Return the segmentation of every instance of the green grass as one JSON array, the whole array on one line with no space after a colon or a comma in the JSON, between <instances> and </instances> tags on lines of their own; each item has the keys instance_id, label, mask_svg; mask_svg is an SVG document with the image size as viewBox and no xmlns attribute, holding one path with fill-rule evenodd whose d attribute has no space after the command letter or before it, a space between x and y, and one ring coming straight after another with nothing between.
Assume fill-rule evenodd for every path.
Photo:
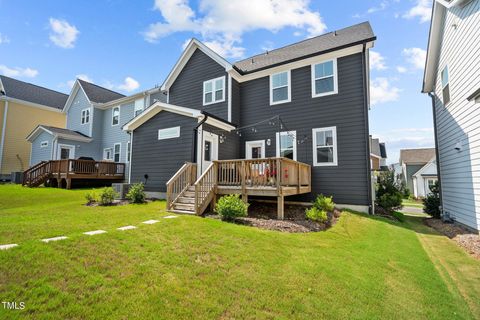
<instances>
[{"instance_id":1,"label":"green grass","mask_svg":"<svg viewBox=\"0 0 480 320\"><path fill-rule=\"evenodd\" d=\"M181 216L176 219L163 219L165 202L159 201L144 205L130 205L118 207L83 207L85 190L27 189L16 186L0 186L0 244L19 243L20 247L0 252L0 301L25 301L25 310L9 311L0 307L0 318L19 319L231 319L473 319L480 314L480 263L466 254L451 241L420 223L418 218L409 217L402 223L345 211L338 223L326 232L303 234L287 234L191 216ZM70 236L67 240L46 244L37 239L59 235ZM81 232L104 228L109 233L90 237ZM137 225L138 229L121 232L114 229L129 224ZM160 219L159 223L152 225L139 224L146 219Z\"/></svg>"},{"instance_id":2,"label":"green grass","mask_svg":"<svg viewBox=\"0 0 480 320\"><path fill-rule=\"evenodd\" d=\"M405 199L403 199L402 204L404 206L415 207L419 208L423 208L423 204L421 200Z\"/></svg>"}]
</instances>

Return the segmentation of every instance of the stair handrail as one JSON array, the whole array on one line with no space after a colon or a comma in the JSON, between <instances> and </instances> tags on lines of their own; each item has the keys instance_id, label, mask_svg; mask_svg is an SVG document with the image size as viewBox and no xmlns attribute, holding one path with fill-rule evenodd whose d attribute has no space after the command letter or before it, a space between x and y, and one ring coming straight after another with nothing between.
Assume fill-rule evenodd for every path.
<instances>
[{"instance_id":1,"label":"stair handrail","mask_svg":"<svg viewBox=\"0 0 480 320\"><path fill-rule=\"evenodd\" d=\"M204 172L197 180L194 185L195 187L195 204L194 208L197 215L202 214L212 199L215 194L215 189L217 185L218 176L217 163L213 161L209 166Z\"/></svg>"},{"instance_id":2,"label":"stair handrail","mask_svg":"<svg viewBox=\"0 0 480 320\"><path fill-rule=\"evenodd\" d=\"M167 188L167 210L170 210L175 202L188 188L190 186L195 182L196 176L196 165L190 162L186 162L175 174L166 184Z\"/></svg>"},{"instance_id":3,"label":"stair handrail","mask_svg":"<svg viewBox=\"0 0 480 320\"><path fill-rule=\"evenodd\" d=\"M26 185L26 184L30 185L32 182L32 177L33 173L45 168L49 163L51 161L42 161L38 163L24 171L22 185Z\"/></svg>"}]
</instances>

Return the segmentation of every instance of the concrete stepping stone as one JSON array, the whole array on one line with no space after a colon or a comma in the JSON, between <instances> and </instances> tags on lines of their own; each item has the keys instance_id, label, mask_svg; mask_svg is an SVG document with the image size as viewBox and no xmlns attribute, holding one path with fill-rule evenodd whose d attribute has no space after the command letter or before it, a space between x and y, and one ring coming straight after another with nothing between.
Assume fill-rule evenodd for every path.
<instances>
[{"instance_id":1,"label":"concrete stepping stone","mask_svg":"<svg viewBox=\"0 0 480 320\"><path fill-rule=\"evenodd\" d=\"M160 221L156 220L148 220L141 223L146 224L154 224Z\"/></svg>"},{"instance_id":2,"label":"concrete stepping stone","mask_svg":"<svg viewBox=\"0 0 480 320\"><path fill-rule=\"evenodd\" d=\"M128 230L135 229L138 227L134 226L128 225L130 226L126 226L117 228L117 230L123 231Z\"/></svg>"},{"instance_id":3,"label":"concrete stepping stone","mask_svg":"<svg viewBox=\"0 0 480 320\"><path fill-rule=\"evenodd\" d=\"M107 231L101 230L96 230L94 231L84 232L85 235L91 235L89 236L100 234L107 233Z\"/></svg>"},{"instance_id":4,"label":"concrete stepping stone","mask_svg":"<svg viewBox=\"0 0 480 320\"><path fill-rule=\"evenodd\" d=\"M58 241L67 239L69 237L63 236L57 236L59 237L48 238L40 240L45 243L51 242L54 241Z\"/></svg>"},{"instance_id":5,"label":"concrete stepping stone","mask_svg":"<svg viewBox=\"0 0 480 320\"><path fill-rule=\"evenodd\" d=\"M179 217L174 215L171 215L163 217L165 219L171 219Z\"/></svg>"},{"instance_id":6,"label":"concrete stepping stone","mask_svg":"<svg viewBox=\"0 0 480 320\"><path fill-rule=\"evenodd\" d=\"M7 244L3 245L0 245L0 250L7 250L18 246L18 244Z\"/></svg>"}]
</instances>

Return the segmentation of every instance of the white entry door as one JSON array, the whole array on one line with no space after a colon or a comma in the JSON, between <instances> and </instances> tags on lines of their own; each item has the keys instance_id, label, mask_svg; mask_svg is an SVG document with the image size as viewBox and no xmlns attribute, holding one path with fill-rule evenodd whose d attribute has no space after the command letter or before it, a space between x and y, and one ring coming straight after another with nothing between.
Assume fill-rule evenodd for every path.
<instances>
[{"instance_id":1,"label":"white entry door","mask_svg":"<svg viewBox=\"0 0 480 320\"><path fill-rule=\"evenodd\" d=\"M201 164L201 173L203 173L210 165L213 161L218 160L218 147L219 139L218 135L205 131L203 131L202 144L200 150L200 159L199 163Z\"/></svg>"},{"instance_id":2,"label":"white entry door","mask_svg":"<svg viewBox=\"0 0 480 320\"><path fill-rule=\"evenodd\" d=\"M75 155L75 146L71 145L61 144L58 145L57 155L57 159L74 159Z\"/></svg>"}]
</instances>

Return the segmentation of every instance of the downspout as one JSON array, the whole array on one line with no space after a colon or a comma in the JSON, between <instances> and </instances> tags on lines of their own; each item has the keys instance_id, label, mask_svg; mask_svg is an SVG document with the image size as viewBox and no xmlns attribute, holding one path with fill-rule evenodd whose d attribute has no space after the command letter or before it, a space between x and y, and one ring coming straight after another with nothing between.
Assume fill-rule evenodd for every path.
<instances>
[{"instance_id":1,"label":"downspout","mask_svg":"<svg viewBox=\"0 0 480 320\"><path fill-rule=\"evenodd\" d=\"M442 187L441 182L440 165L440 161L438 145L437 119L436 118L435 97L435 95L430 92L428 92L428 94L432 101L432 110L433 118L434 132L435 150L436 158L437 174L439 193L440 207L440 211L443 216L443 206Z\"/></svg>"},{"instance_id":2,"label":"downspout","mask_svg":"<svg viewBox=\"0 0 480 320\"><path fill-rule=\"evenodd\" d=\"M3 120L1 137L0 146L0 176L2 171L1 172L3 161L3 152L5 140L6 128L7 123L8 105L8 100L6 96L5 95L5 100Z\"/></svg>"},{"instance_id":3,"label":"downspout","mask_svg":"<svg viewBox=\"0 0 480 320\"><path fill-rule=\"evenodd\" d=\"M369 203L369 214L374 214L373 206L372 185L371 169L370 160L369 125L368 110L369 112L368 101L368 92L369 88L367 88L367 72L368 72L367 68L366 53L367 53L366 49L366 45L364 42L362 53L362 65L364 72L363 78L364 100L364 119L366 132L365 136L366 140L366 165L367 183L368 187L367 190L367 194Z\"/></svg>"},{"instance_id":4,"label":"downspout","mask_svg":"<svg viewBox=\"0 0 480 320\"><path fill-rule=\"evenodd\" d=\"M197 163L197 159L196 158L198 137L197 136L198 132L198 128L204 124L207 120L208 119L208 115L204 115L204 117L193 130L193 136L192 159L192 163ZM203 135L203 131L202 129L202 133Z\"/></svg>"}]
</instances>

